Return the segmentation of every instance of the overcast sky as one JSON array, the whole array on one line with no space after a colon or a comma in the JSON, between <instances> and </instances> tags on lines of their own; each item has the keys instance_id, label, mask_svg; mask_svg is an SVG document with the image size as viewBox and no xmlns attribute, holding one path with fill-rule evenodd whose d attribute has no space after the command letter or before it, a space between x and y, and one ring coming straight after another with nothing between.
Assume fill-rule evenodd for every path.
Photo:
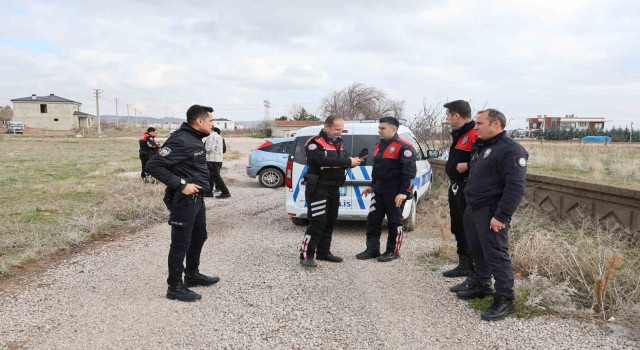
<instances>
[{"instance_id":1,"label":"overcast sky","mask_svg":"<svg viewBox=\"0 0 640 350\"><path fill-rule=\"evenodd\" d=\"M14 1L0 0L0 105L10 104L10 99L51 93L83 103L82 110L95 115L94 87L104 90L100 104L102 114L115 114L115 98L119 99L119 115L126 114L126 103L150 117L182 116L192 103L214 106L217 116L237 120L258 120L264 118L263 99L272 101L271 117L287 114L292 104L300 104L316 114L322 98L357 81L383 90L393 99L405 100L405 116L411 118L424 104L435 105L454 99L470 100L474 108L496 107L513 119L511 128L524 126L524 118L535 115L605 117L612 121L606 126L640 124L640 1L575 0L411 1L345 0L301 1L188 1L186 5L173 1Z\"/></svg>"}]
</instances>

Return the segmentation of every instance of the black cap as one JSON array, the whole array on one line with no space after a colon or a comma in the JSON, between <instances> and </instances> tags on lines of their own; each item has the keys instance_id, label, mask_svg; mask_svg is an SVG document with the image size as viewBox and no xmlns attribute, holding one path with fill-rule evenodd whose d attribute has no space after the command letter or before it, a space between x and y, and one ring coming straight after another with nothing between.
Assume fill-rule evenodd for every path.
<instances>
[{"instance_id":1,"label":"black cap","mask_svg":"<svg viewBox=\"0 0 640 350\"><path fill-rule=\"evenodd\" d=\"M398 120L396 118L389 116L385 116L379 119L379 123L386 123L392 125L393 125L397 128L399 128L400 124Z\"/></svg>"}]
</instances>

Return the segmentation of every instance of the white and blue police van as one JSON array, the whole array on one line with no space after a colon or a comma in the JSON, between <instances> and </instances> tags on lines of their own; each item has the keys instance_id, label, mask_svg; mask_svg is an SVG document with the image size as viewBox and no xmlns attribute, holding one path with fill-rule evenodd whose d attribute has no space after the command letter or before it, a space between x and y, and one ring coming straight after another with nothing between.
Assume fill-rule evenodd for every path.
<instances>
[{"instance_id":1,"label":"white and blue police van","mask_svg":"<svg viewBox=\"0 0 640 350\"><path fill-rule=\"evenodd\" d=\"M371 195L365 197L360 194L363 189L371 186L371 177L375 144L379 142L378 121L366 122L356 122L346 121L342 135L344 148L348 157L357 156L366 148L369 153L361 165L347 170L346 183L339 189L340 197L340 206L337 220L347 220L366 221L369 210ZM307 168L305 145L308 139L318 134L324 126L305 127L299 130L291 146L285 174L285 185L288 189L286 197L286 210L293 223L297 225L307 225L307 204L305 200L305 183L303 178ZM410 129L402 124L398 130L399 136L412 144L416 151L416 160L417 174L413 181L413 198L406 201L403 210L404 225L407 231L414 230L416 223L416 208L421 201L429 197L431 186L432 170L427 158L439 156L437 151L429 151L425 153Z\"/></svg>"}]
</instances>

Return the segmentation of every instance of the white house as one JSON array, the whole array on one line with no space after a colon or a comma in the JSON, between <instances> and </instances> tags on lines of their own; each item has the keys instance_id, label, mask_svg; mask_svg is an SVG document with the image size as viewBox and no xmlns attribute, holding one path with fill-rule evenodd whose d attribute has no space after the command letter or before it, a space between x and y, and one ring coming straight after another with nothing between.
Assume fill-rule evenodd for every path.
<instances>
[{"instance_id":1,"label":"white house","mask_svg":"<svg viewBox=\"0 0 640 350\"><path fill-rule=\"evenodd\" d=\"M298 130L304 127L322 125L324 121L272 121L271 124L273 137L290 137L295 136Z\"/></svg>"},{"instance_id":2,"label":"white house","mask_svg":"<svg viewBox=\"0 0 640 350\"><path fill-rule=\"evenodd\" d=\"M37 96L34 94L30 97L18 98L10 100L13 104L13 121L18 121L23 122L26 127L50 130L75 130L81 128L89 128L93 126L93 120L94 116L80 111L81 103L73 101L51 94L47 96Z\"/></svg>"},{"instance_id":3,"label":"white house","mask_svg":"<svg viewBox=\"0 0 640 350\"><path fill-rule=\"evenodd\" d=\"M224 118L215 118L214 116L214 126L219 128L222 131L231 131L235 130L235 122Z\"/></svg>"}]
</instances>

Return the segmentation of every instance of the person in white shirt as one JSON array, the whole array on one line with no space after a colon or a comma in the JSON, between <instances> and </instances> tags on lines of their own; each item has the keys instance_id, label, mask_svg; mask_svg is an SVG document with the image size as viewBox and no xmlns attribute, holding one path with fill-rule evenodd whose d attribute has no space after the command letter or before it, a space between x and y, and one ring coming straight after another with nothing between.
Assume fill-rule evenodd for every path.
<instances>
[{"instance_id":1,"label":"person in white shirt","mask_svg":"<svg viewBox=\"0 0 640 350\"><path fill-rule=\"evenodd\" d=\"M221 191L221 194L215 197L222 199L231 197L230 193L220 174L223 160L223 154L226 150L224 139L220 134L220 129L214 126L213 131L205 141L206 157L208 167L210 175L209 181L212 192L206 195L208 197L213 197L213 190L214 186Z\"/></svg>"}]
</instances>

